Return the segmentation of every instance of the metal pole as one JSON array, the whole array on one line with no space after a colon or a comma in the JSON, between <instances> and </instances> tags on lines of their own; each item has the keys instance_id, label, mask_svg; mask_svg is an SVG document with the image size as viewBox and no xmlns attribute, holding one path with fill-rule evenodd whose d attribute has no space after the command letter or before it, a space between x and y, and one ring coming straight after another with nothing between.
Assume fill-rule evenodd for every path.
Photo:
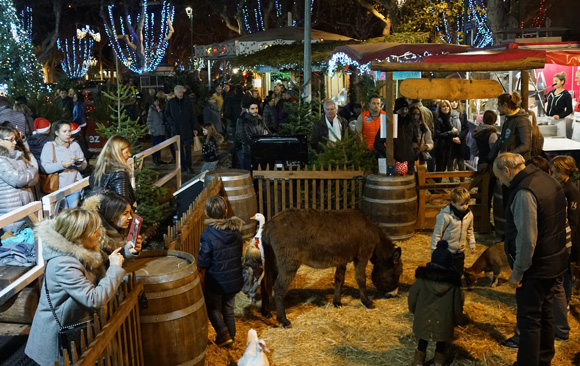
<instances>
[{"instance_id":1,"label":"metal pole","mask_svg":"<svg viewBox=\"0 0 580 366\"><path fill-rule=\"evenodd\" d=\"M305 101L310 102L311 100L311 94L312 90L311 85L311 77L312 71L311 64L312 60L311 39L311 8L310 10L311 2L309 1L305 1L304 31L304 90L303 94Z\"/></svg>"},{"instance_id":2,"label":"metal pole","mask_svg":"<svg viewBox=\"0 0 580 366\"><path fill-rule=\"evenodd\" d=\"M191 14L190 17L190 29L191 35L190 42L191 50L191 54L192 64L195 56L194 49L194 44L193 40L194 36L193 29L193 14Z\"/></svg>"}]
</instances>

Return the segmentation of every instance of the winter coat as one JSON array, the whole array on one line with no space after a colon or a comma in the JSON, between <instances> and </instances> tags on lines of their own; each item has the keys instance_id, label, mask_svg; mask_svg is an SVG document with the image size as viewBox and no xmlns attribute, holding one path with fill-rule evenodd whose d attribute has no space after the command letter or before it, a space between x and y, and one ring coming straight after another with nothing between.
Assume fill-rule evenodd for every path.
<instances>
[{"instance_id":1,"label":"winter coat","mask_svg":"<svg viewBox=\"0 0 580 366\"><path fill-rule=\"evenodd\" d=\"M28 138L27 141L29 148L29 150L38 162L42 161L41 160L41 153L46 143L50 141L50 134L34 134Z\"/></svg>"},{"instance_id":2,"label":"winter coat","mask_svg":"<svg viewBox=\"0 0 580 366\"><path fill-rule=\"evenodd\" d=\"M493 163L487 160L490 151L492 147L498 138L497 130L494 126L483 124L477 126L472 135L473 140L471 147L471 155L479 157L479 163Z\"/></svg>"},{"instance_id":3,"label":"winter coat","mask_svg":"<svg viewBox=\"0 0 580 366\"><path fill-rule=\"evenodd\" d=\"M41 158L40 162L44 171L48 174L59 172L59 189L63 188L78 181L82 180L83 177L79 170L84 170L87 166L86 158L76 170L74 164L65 169L62 162L75 160L72 158L84 158L82 150L78 143L72 142L68 148L54 143L55 147L54 153L52 147L53 142L49 142L44 145L41 154ZM56 152L56 163L52 161Z\"/></svg>"},{"instance_id":4,"label":"winter coat","mask_svg":"<svg viewBox=\"0 0 580 366\"><path fill-rule=\"evenodd\" d=\"M134 206L136 199L136 195L134 190L131 184L131 179L129 174L126 170L120 171L110 172L103 174L98 185L93 174L89 179L90 189L94 191L96 186L101 188L115 192L124 197L128 199L131 205Z\"/></svg>"},{"instance_id":5,"label":"winter coat","mask_svg":"<svg viewBox=\"0 0 580 366\"><path fill-rule=\"evenodd\" d=\"M494 161L499 152L508 152L522 155L526 161L531 158L532 138L532 129L528 114L525 110L521 109L513 115L507 117L502 127L502 131L500 136L496 143L492 148L488 157L488 161Z\"/></svg>"},{"instance_id":6,"label":"winter coat","mask_svg":"<svg viewBox=\"0 0 580 366\"><path fill-rule=\"evenodd\" d=\"M268 129L264 124L263 120L259 115L255 117L250 114L251 113L245 112L242 117L242 126L243 132L241 136L241 140L242 152L246 155L250 155L251 153L252 138L255 136L264 136L264 131Z\"/></svg>"},{"instance_id":7,"label":"winter coat","mask_svg":"<svg viewBox=\"0 0 580 366\"><path fill-rule=\"evenodd\" d=\"M441 240L446 240L449 245L449 251L454 254L463 252L465 249L465 244L468 243L470 249L475 249L476 246L473 229L473 225L474 217L472 212L470 211L461 219L454 213L450 206L445 206L439 213L436 218L436 224L432 235L431 246L431 253L436 249L437 242Z\"/></svg>"},{"instance_id":8,"label":"winter coat","mask_svg":"<svg viewBox=\"0 0 580 366\"><path fill-rule=\"evenodd\" d=\"M443 341L452 341L454 328L461 320L464 302L461 287L461 275L452 269L429 264L425 267L418 267L415 274L416 280L409 291L408 304L410 312L414 314L413 331L417 338L425 340L438 342Z\"/></svg>"},{"instance_id":9,"label":"winter coat","mask_svg":"<svg viewBox=\"0 0 580 366\"><path fill-rule=\"evenodd\" d=\"M323 114L320 120L314 124L311 137L311 145L313 149L319 153L325 152L323 147L328 143L325 137L328 138L329 134L328 130L328 126L326 122L326 116ZM336 117L340 123L341 135L343 137L345 136L346 130L348 124L346 120L341 116L337 115Z\"/></svg>"},{"instance_id":10,"label":"winter coat","mask_svg":"<svg viewBox=\"0 0 580 366\"><path fill-rule=\"evenodd\" d=\"M8 121L14 126L18 128L18 130L26 136L29 136L32 132L29 128L28 124L26 120L26 116L22 113L12 109L8 106L3 106L5 107L0 107L0 122Z\"/></svg>"},{"instance_id":11,"label":"winter coat","mask_svg":"<svg viewBox=\"0 0 580 366\"><path fill-rule=\"evenodd\" d=\"M435 127L435 132L434 136L435 140L435 151L442 154L444 150L448 150L451 149L452 140L455 136L452 131L453 126L452 122L452 118L451 114L447 115L441 114L435 118L434 129Z\"/></svg>"},{"instance_id":12,"label":"winter coat","mask_svg":"<svg viewBox=\"0 0 580 366\"><path fill-rule=\"evenodd\" d=\"M205 280L205 286L221 294L234 294L242 290L243 282L242 263L241 263L243 244L241 230L244 224L242 220L236 217L223 219L209 219L205 221L207 228L202 232L200 242L200 248L198 256L198 266L203 269L206 269Z\"/></svg>"},{"instance_id":13,"label":"winter coat","mask_svg":"<svg viewBox=\"0 0 580 366\"><path fill-rule=\"evenodd\" d=\"M86 104L83 102L77 102L74 104L73 115L73 122L79 125L79 127L85 127L86 125Z\"/></svg>"},{"instance_id":14,"label":"winter coat","mask_svg":"<svg viewBox=\"0 0 580 366\"><path fill-rule=\"evenodd\" d=\"M408 175L414 174L414 163L417 158L417 153L413 147L413 143L418 143L419 139L418 132L408 115L407 117L399 120L397 132L397 138L393 140L393 145L394 159L398 162L407 162L408 168ZM386 157L386 138L380 138L380 128L376 133L373 146L378 154L383 157Z\"/></svg>"},{"instance_id":15,"label":"winter coat","mask_svg":"<svg viewBox=\"0 0 580 366\"><path fill-rule=\"evenodd\" d=\"M209 162L219 161L218 160L218 146L215 138L213 137L208 137L204 142L202 148L202 155L204 159L204 161Z\"/></svg>"},{"instance_id":16,"label":"winter coat","mask_svg":"<svg viewBox=\"0 0 580 366\"><path fill-rule=\"evenodd\" d=\"M577 187L572 181L572 179L568 179L566 182L561 184L565 194L567 203L567 213L568 223L571 229L572 249L570 260L574 262L580 262L580 207L578 207L580 200L580 192Z\"/></svg>"},{"instance_id":17,"label":"winter coat","mask_svg":"<svg viewBox=\"0 0 580 366\"><path fill-rule=\"evenodd\" d=\"M187 96L185 96L181 99L176 97L169 100L166 105L165 110L165 117L169 126L170 126L172 136L180 135L183 144L188 141L193 141L193 131L198 129L198 124L197 119L193 105Z\"/></svg>"},{"instance_id":18,"label":"winter coat","mask_svg":"<svg viewBox=\"0 0 580 366\"><path fill-rule=\"evenodd\" d=\"M548 93L546 100L546 114L549 116L553 116L558 115L560 119L562 119L569 115L573 113L572 104L572 96L568 91L564 89L560 94L556 95L555 92L555 88Z\"/></svg>"},{"instance_id":19,"label":"winter coat","mask_svg":"<svg viewBox=\"0 0 580 366\"><path fill-rule=\"evenodd\" d=\"M57 335L59 328L48 305L45 286L48 286L51 301L57 317L63 326L74 324L88 319L89 315L103 306L113 297L125 274L125 270L118 266L111 266L105 270L105 263L108 259L102 251L92 251L68 241L54 230L54 220L46 220L39 223L35 229L36 235L42 239L44 260L48 261L45 268L45 281L42 285L40 293L39 302L32 324L25 352L29 357L42 366L54 365L55 360L60 360L62 365L62 357L59 356Z\"/></svg>"},{"instance_id":20,"label":"winter coat","mask_svg":"<svg viewBox=\"0 0 580 366\"><path fill-rule=\"evenodd\" d=\"M165 136L165 125L163 111L161 110L157 110L157 107L155 105L151 105L148 112L147 117L147 123L149 130L149 135L154 136Z\"/></svg>"},{"instance_id":21,"label":"winter coat","mask_svg":"<svg viewBox=\"0 0 580 366\"><path fill-rule=\"evenodd\" d=\"M30 187L34 185L38 180L38 167L36 163L28 165L24 160L22 151L12 151L0 146L0 216L11 212L33 201L34 197ZM10 231L15 232L20 228L24 221L20 220L4 227L4 231ZM35 157L31 156L32 160Z\"/></svg>"},{"instance_id":22,"label":"winter coat","mask_svg":"<svg viewBox=\"0 0 580 366\"><path fill-rule=\"evenodd\" d=\"M278 126L277 111L275 107L268 104L267 103L264 107L263 114L263 119L266 126L267 126L270 131L274 132L278 132Z\"/></svg>"},{"instance_id":23,"label":"winter coat","mask_svg":"<svg viewBox=\"0 0 580 366\"><path fill-rule=\"evenodd\" d=\"M451 147L451 158L460 158L469 159L469 156L465 157L465 152L468 151L467 144L467 136L469 132L469 126L466 113L460 114L458 110L452 110L451 113L452 123L454 127L460 126L456 128L459 130L457 137L460 139L460 145L452 142Z\"/></svg>"},{"instance_id":24,"label":"winter coat","mask_svg":"<svg viewBox=\"0 0 580 366\"><path fill-rule=\"evenodd\" d=\"M203 110L204 118L204 123L212 123L214 127L218 133L223 134L223 127L219 111L217 105L213 103L209 103L205 105Z\"/></svg>"}]
</instances>

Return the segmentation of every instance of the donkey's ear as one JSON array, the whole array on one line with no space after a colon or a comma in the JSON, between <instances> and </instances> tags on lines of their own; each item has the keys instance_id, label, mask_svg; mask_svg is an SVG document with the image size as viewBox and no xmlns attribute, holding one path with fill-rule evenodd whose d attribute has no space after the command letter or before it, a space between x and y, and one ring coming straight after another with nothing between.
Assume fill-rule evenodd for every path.
<instances>
[{"instance_id":1,"label":"donkey's ear","mask_svg":"<svg viewBox=\"0 0 580 366\"><path fill-rule=\"evenodd\" d=\"M399 261L401 257L402 251L400 247L396 247L393 253L393 258L392 256L393 263L395 263Z\"/></svg>"}]
</instances>

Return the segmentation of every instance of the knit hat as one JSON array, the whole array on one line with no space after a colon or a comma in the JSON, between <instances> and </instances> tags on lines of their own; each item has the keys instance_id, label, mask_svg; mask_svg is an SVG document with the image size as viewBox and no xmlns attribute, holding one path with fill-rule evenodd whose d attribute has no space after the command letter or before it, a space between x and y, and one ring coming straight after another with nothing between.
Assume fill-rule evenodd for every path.
<instances>
[{"instance_id":1,"label":"knit hat","mask_svg":"<svg viewBox=\"0 0 580 366\"><path fill-rule=\"evenodd\" d=\"M452 255L448 249L449 246L447 240L440 240L437 244L436 248L433 252L431 258L431 263L439 265L444 267L451 268L453 265L453 259Z\"/></svg>"},{"instance_id":2,"label":"knit hat","mask_svg":"<svg viewBox=\"0 0 580 366\"><path fill-rule=\"evenodd\" d=\"M77 124L73 122L70 124L71 134L72 135L79 133L81 130L80 126Z\"/></svg>"},{"instance_id":3,"label":"knit hat","mask_svg":"<svg viewBox=\"0 0 580 366\"><path fill-rule=\"evenodd\" d=\"M33 124L34 128L34 133L43 133L49 131L49 130L51 126L50 122L46 119L41 117L35 119Z\"/></svg>"},{"instance_id":4,"label":"knit hat","mask_svg":"<svg viewBox=\"0 0 580 366\"><path fill-rule=\"evenodd\" d=\"M394 109L395 114L399 109L406 107L408 108L409 106L409 104L406 98L404 97L400 97L395 100Z\"/></svg>"}]
</instances>

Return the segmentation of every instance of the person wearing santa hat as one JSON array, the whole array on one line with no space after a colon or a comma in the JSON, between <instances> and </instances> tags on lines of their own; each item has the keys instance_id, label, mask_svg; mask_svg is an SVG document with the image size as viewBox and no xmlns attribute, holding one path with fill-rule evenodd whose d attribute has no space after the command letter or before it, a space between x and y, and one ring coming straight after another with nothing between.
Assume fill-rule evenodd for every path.
<instances>
[{"instance_id":1,"label":"person wearing santa hat","mask_svg":"<svg viewBox=\"0 0 580 366\"><path fill-rule=\"evenodd\" d=\"M34 128L33 134L29 137L27 141L29 146L30 151L36 159L38 161L40 161L40 157L42 150L44 146L50 139L50 129L51 125L49 121L42 117L40 117L35 119L33 124Z\"/></svg>"},{"instance_id":2,"label":"person wearing santa hat","mask_svg":"<svg viewBox=\"0 0 580 366\"><path fill-rule=\"evenodd\" d=\"M82 131L82 127L77 124L78 123L72 122L71 125L71 137L73 141L78 143L82 150L85 158L87 159L88 164L88 160L92 158L92 154L88 148L86 141L83 137ZM89 173L85 170L83 173L86 175Z\"/></svg>"}]
</instances>

